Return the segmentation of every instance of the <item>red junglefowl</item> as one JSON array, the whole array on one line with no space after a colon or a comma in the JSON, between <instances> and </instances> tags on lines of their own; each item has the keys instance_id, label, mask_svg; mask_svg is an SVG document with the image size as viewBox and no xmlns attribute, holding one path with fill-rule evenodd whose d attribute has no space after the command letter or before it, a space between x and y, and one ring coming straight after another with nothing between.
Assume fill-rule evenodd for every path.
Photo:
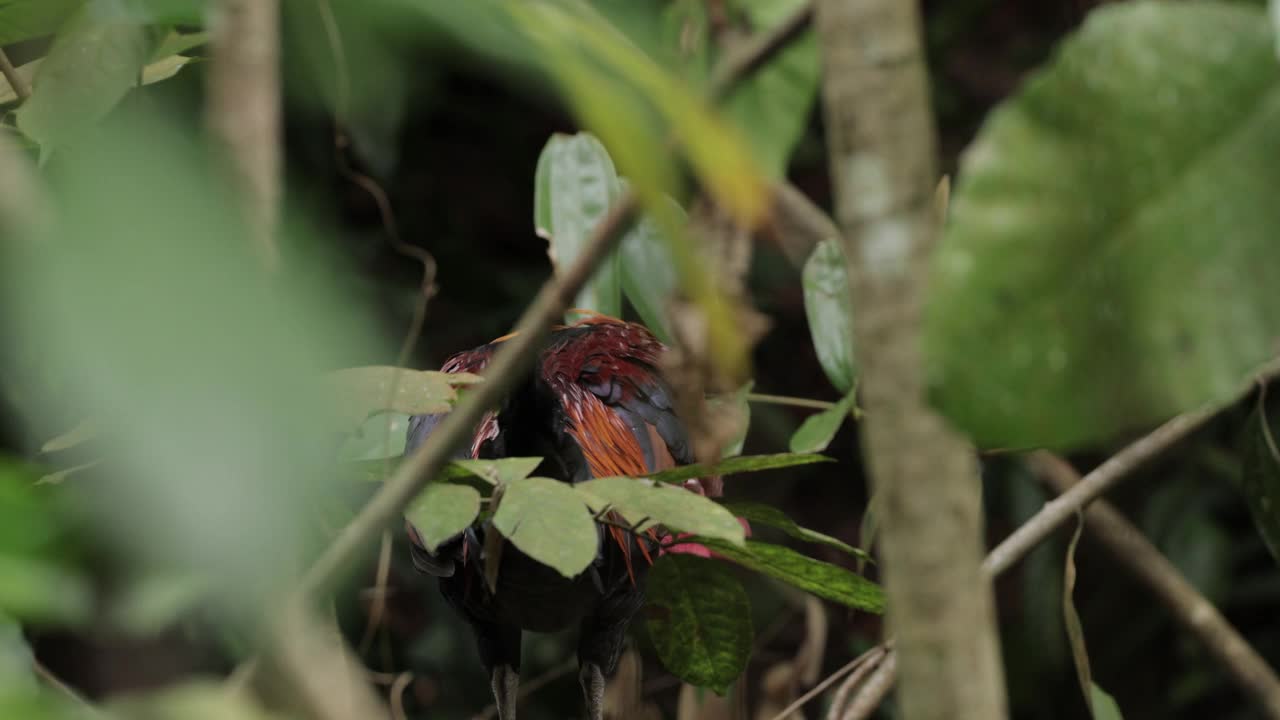
<instances>
[{"instance_id":1,"label":"red junglefowl","mask_svg":"<svg viewBox=\"0 0 1280 720\"><path fill-rule=\"evenodd\" d=\"M692 462L687 431L675 413L671 388L658 371L664 346L644 327L600 315L571 325L554 329L534 368L497 410L486 415L459 457L483 459L529 456L545 458L535 474L570 483L608 476L638 476ZM483 550L489 522L477 523L429 553L411 524L408 528L416 567L437 578L444 598L472 627L502 720L515 719L522 631L553 632L577 624L579 673L590 720L600 720L605 679L615 671L628 625L642 605L645 579L655 549L645 546L654 532L642 538L615 525L597 524L599 543L596 558L586 571L571 580L535 561L508 543L502 550L495 589L491 591L484 578ZM483 372L502 337L486 345L454 355L442 367L443 372ZM406 454L425 441L443 415L422 415L411 418L406 445ZM719 478L689 481L685 487L701 494L719 495Z\"/></svg>"}]
</instances>

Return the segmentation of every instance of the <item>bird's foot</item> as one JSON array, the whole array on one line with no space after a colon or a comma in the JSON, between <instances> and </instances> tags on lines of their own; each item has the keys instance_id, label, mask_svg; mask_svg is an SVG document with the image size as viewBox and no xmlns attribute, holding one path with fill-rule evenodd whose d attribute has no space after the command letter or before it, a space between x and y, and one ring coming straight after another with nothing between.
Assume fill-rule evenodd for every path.
<instances>
[{"instance_id":1,"label":"bird's foot","mask_svg":"<svg viewBox=\"0 0 1280 720\"><path fill-rule=\"evenodd\" d=\"M581 666L579 673L579 678L584 694L588 720L603 720L605 680L603 673L599 665L589 662Z\"/></svg>"},{"instance_id":2,"label":"bird's foot","mask_svg":"<svg viewBox=\"0 0 1280 720\"><path fill-rule=\"evenodd\" d=\"M515 720L516 716L519 675L513 668L507 665L501 665L494 668L491 677L491 687L494 694L499 720Z\"/></svg>"}]
</instances>

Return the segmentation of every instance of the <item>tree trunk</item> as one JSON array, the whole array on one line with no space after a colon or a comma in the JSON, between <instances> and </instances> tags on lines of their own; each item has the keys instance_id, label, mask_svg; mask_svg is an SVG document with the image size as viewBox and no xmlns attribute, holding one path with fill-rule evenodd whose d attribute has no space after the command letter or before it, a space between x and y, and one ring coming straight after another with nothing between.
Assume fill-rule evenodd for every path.
<instances>
[{"instance_id":1,"label":"tree trunk","mask_svg":"<svg viewBox=\"0 0 1280 720\"><path fill-rule=\"evenodd\" d=\"M837 219L841 229L854 297L857 360L861 375L864 446L875 492L882 496L881 551L891 624L899 653L899 700L905 720L999 720L1007 713L990 584L979 569L983 554L981 488L973 452L927 404L921 348L921 317L929 259L938 222L932 200L936 177L936 142L921 44L918 4L908 0L818 0L816 17L823 62L823 97Z\"/></svg>"}]
</instances>

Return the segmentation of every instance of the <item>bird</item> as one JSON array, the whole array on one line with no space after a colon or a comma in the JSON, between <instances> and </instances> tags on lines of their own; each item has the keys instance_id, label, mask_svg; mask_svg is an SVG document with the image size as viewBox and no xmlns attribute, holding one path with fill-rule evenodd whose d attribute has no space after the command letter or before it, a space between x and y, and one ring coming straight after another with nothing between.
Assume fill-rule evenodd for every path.
<instances>
[{"instance_id":1,"label":"bird","mask_svg":"<svg viewBox=\"0 0 1280 720\"><path fill-rule=\"evenodd\" d=\"M536 474L571 484L608 476L641 476L693 462L688 431L676 412L672 387L660 369L665 346L643 325L592 313L576 323L554 327L534 365L497 409L484 415L458 458L543 457ZM577 577L567 578L509 545L501 550L496 584L490 588L483 573L487 534L493 531L488 521L479 521L430 552L411 523L405 524L416 569L435 577L448 604L471 626L501 720L515 720L522 632L554 632L577 625L579 677L589 720L602 720L604 682L616 671L628 626L643 604L646 575L660 540L654 528L636 534L617 522L597 522L598 551L591 565ZM495 351L511 334L447 358L441 371L484 374ZM445 414L412 415L406 435L406 455L425 442ZM702 495L720 495L719 477L687 480L684 488Z\"/></svg>"}]
</instances>

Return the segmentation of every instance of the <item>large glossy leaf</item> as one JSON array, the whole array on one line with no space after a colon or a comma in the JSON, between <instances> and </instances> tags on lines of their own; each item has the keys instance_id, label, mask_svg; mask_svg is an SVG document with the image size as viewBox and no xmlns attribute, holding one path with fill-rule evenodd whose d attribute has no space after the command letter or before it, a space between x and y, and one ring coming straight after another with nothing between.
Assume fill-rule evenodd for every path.
<instances>
[{"instance_id":1,"label":"large glossy leaf","mask_svg":"<svg viewBox=\"0 0 1280 720\"><path fill-rule=\"evenodd\" d=\"M821 452L826 449L844 422L855 413L856 389L854 389L832 407L821 411L806 418L790 439L789 448L792 452L801 453Z\"/></svg>"},{"instance_id":2,"label":"large glossy leaf","mask_svg":"<svg viewBox=\"0 0 1280 720\"><path fill-rule=\"evenodd\" d=\"M139 80L139 75L158 43L155 33L141 25L122 20L101 18L94 8L101 0L91 0L61 31L34 77L31 97L16 112L18 127L45 150L75 140L101 120Z\"/></svg>"},{"instance_id":3,"label":"large glossy leaf","mask_svg":"<svg viewBox=\"0 0 1280 720\"><path fill-rule=\"evenodd\" d=\"M447 412L457 398L456 387L479 381L479 376L466 373L444 373L437 371L415 371L389 366L365 366L334 371L325 376L323 390L328 393L339 421L347 427L356 428L372 416L384 412L419 414Z\"/></svg>"},{"instance_id":4,"label":"large glossy leaf","mask_svg":"<svg viewBox=\"0 0 1280 720\"><path fill-rule=\"evenodd\" d=\"M649 575L647 591L647 629L660 659L667 669L685 682L723 694L745 668L750 657L753 634L749 601L739 581L719 562L686 555L665 555L656 562Z\"/></svg>"},{"instance_id":5,"label":"large glossy leaf","mask_svg":"<svg viewBox=\"0 0 1280 720\"><path fill-rule=\"evenodd\" d=\"M571 135L555 134L550 138L539 157L535 177L535 227L538 235L547 240L549 254L557 272L565 272L579 256L586 242L621 193L621 184L609 154L596 138L587 132ZM579 293L572 306L616 317L621 317L621 296L618 259L615 253L607 258Z\"/></svg>"},{"instance_id":6,"label":"large glossy leaf","mask_svg":"<svg viewBox=\"0 0 1280 720\"><path fill-rule=\"evenodd\" d=\"M1264 414L1257 409L1251 416L1245 428L1241 446L1241 490L1249 507L1255 523L1273 557L1280 563L1280 413L1273 411L1265 415L1267 426L1263 425Z\"/></svg>"},{"instance_id":7,"label":"large glossy leaf","mask_svg":"<svg viewBox=\"0 0 1280 720\"><path fill-rule=\"evenodd\" d=\"M470 486L440 482L433 482L406 507L405 516L418 532L428 550L434 552L440 544L465 530L480 512L480 493Z\"/></svg>"},{"instance_id":8,"label":"large glossy leaf","mask_svg":"<svg viewBox=\"0 0 1280 720\"><path fill-rule=\"evenodd\" d=\"M740 473L778 469L823 462L832 462L831 458L815 454L789 453L746 456L728 458L718 463L686 465L657 473L648 476L653 480L666 483L681 483L688 479L719 475L724 476Z\"/></svg>"},{"instance_id":9,"label":"large glossy leaf","mask_svg":"<svg viewBox=\"0 0 1280 720\"><path fill-rule=\"evenodd\" d=\"M1031 77L1019 94L995 111L964 156L946 234L937 251L926 315L926 349L932 395L937 406L982 446L1077 446L1114 437L1117 432L1148 425L1205 402L1228 398L1253 368L1275 354L1280 328L1280 246L1274 240L1279 213L1273 195L1280 177L1280 84L1269 25L1262 9L1234 3L1164 3L1147 1L1104 6L1067 40L1048 67Z\"/></svg>"},{"instance_id":10,"label":"large glossy leaf","mask_svg":"<svg viewBox=\"0 0 1280 720\"><path fill-rule=\"evenodd\" d=\"M728 502L723 504L724 508L735 516L740 517L756 525L762 525L775 528L794 538L835 548L865 561L871 559L869 553L823 533L801 526L783 512L771 506L758 503L742 502Z\"/></svg>"},{"instance_id":11,"label":"large glossy leaf","mask_svg":"<svg viewBox=\"0 0 1280 720\"><path fill-rule=\"evenodd\" d=\"M86 0L0 0L0 45L6 45L31 38L53 34Z\"/></svg>"},{"instance_id":12,"label":"large glossy leaf","mask_svg":"<svg viewBox=\"0 0 1280 720\"><path fill-rule=\"evenodd\" d=\"M521 551L541 563L555 569L566 577L575 577L587 568L598 551L599 541L596 526L582 498L569 484L544 477L532 477L508 483L493 518L493 526Z\"/></svg>"},{"instance_id":13,"label":"large glossy leaf","mask_svg":"<svg viewBox=\"0 0 1280 720\"><path fill-rule=\"evenodd\" d=\"M884 609L884 594L878 585L844 568L808 557L786 547L749 539L742 548L721 541L696 537L689 541L699 543L727 559L825 599L853 608L880 614Z\"/></svg>"},{"instance_id":14,"label":"large glossy leaf","mask_svg":"<svg viewBox=\"0 0 1280 720\"><path fill-rule=\"evenodd\" d=\"M699 534L724 540L737 545L744 543L744 529L733 515L714 501L681 488L655 482L644 478L610 477L590 480L572 486L597 513L609 507L618 511L632 524L648 519L647 524L662 524L672 530Z\"/></svg>"},{"instance_id":15,"label":"large glossy leaf","mask_svg":"<svg viewBox=\"0 0 1280 720\"><path fill-rule=\"evenodd\" d=\"M824 240L818 243L803 268L802 279L806 314L813 343L819 362L831 383L842 392L848 392L853 386L856 370L854 358L854 333L852 315L852 300L844 254L837 239Z\"/></svg>"}]
</instances>

